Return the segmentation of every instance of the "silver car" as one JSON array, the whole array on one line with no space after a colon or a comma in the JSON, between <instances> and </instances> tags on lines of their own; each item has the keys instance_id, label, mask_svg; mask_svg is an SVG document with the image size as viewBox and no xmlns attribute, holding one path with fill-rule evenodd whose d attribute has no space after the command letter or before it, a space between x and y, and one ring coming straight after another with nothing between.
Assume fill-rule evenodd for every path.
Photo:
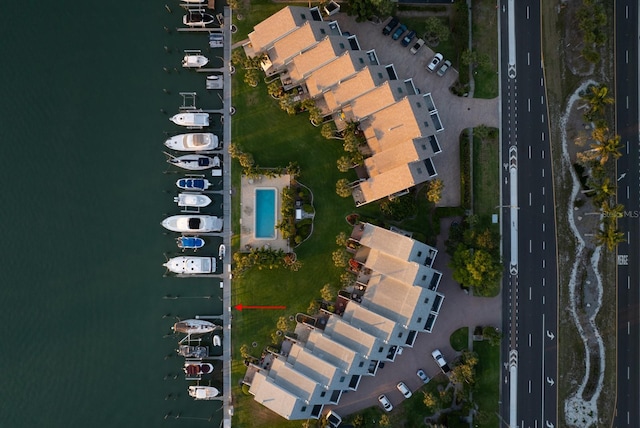
<instances>
[{"instance_id":1,"label":"silver car","mask_svg":"<svg viewBox=\"0 0 640 428\"><path fill-rule=\"evenodd\" d=\"M383 395L378 396L378 400L383 407L385 411L389 412L394 409L393 408L392 404L386 396L387 395L381 394Z\"/></svg>"},{"instance_id":2,"label":"silver car","mask_svg":"<svg viewBox=\"0 0 640 428\"><path fill-rule=\"evenodd\" d=\"M427 67L428 70L432 72L436 70L436 69L440 64L443 59L443 55L440 53L436 53L435 55Z\"/></svg>"},{"instance_id":3,"label":"silver car","mask_svg":"<svg viewBox=\"0 0 640 428\"><path fill-rule=\"evenodd\" d=\"M444 75L451 66L452 65L450 61L449 60L445 60L443 64L437 72L437 75L441 77L444 76Z\"/></svg>"}]
</instances>

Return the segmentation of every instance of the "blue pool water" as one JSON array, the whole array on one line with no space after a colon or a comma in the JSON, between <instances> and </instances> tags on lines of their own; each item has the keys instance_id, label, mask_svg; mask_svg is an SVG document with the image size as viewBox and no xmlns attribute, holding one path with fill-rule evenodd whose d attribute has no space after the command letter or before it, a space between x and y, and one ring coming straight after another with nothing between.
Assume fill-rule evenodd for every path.
<instances>
[{"instance_id":1,"label":"blue pool water","mask_svg":"<svg viewBox=\"0 0 640 428\"><path fill-rule=\"evenodd\" d=\"M255 189L255 237L262 239L271 239L275 238L276 210L276 189Z\"/></svg>"}]
</instances>

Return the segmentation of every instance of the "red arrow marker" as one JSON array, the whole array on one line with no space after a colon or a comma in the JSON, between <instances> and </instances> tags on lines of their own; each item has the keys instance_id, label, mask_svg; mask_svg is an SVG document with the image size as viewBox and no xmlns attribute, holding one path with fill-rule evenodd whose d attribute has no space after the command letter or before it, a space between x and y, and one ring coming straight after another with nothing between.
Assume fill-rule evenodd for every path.
<instances>
[{"instance_id":1,"label":"red arrow marker","mask_svg":"<svg viewBox=\"0 0 640 428\"><path fill-rule=\"evenodd\" d=\"M234 307L237 311L241 311L244 309L272 309L270 310L277 309L286 309L286 306L282 306L256 305L245 305L239 304Z\"/></svg>"}]
</instances>

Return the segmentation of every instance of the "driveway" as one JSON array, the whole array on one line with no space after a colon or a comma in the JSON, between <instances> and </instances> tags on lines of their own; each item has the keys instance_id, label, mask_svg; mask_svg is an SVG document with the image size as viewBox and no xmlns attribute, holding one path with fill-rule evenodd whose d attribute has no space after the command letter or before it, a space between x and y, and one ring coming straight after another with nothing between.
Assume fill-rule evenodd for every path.
<instances>
[{"instance_id":1,"label":"driveway","mask_svg":"<svg viewBox=\"0 0 640 428\"><path fill-rule=\"evenodd\" d=\"M498 97L492 100L459 97L451 93L449 89L458 79L458 70L451 68L443 78L425 69L435 53L425 44L414 56L410 51L410 47L403 47L400 42L392 40L391 36L383 36L382 31L387 20L379 24L368 22L356 22L354 18L342 13L330 17L337 21L341 30L355 35L362 50L374 49L382 65L393 64L399 79L404 80L412 78L415 86L424 94L431 93L445 130L437 135L443 151L433 159L439 178L444 181L445 187L439 206L460 206L459 137L463 129L484 125L498 128Z\"/></svg>"}]
</instances>

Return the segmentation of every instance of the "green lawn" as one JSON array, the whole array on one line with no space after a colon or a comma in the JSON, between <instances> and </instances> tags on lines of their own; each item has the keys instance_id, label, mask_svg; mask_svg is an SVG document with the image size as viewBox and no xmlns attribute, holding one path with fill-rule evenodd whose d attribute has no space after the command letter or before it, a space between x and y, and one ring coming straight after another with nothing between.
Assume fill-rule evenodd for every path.
<instances>
[{"instance_id":1,"label":"green lawn","mask_svg":"<svg viewBox=\"0 0 640 428\"><path fill-rule=\"evenodd\" d=\"M493 214L499 212L496 207L500 205L499 196L500 189L499 156L499 143L497 139L488 137L481 140L474 136L473 143L473 171L474 213L482 217L489 217Z\"/></svg>"},{"instance_id":2,"label":"green lawn","mask_svg":"<svg viewBox=\"0 0 640 428\"><path fill-rule=\"evenodd\" d=\"M468 327L463 327L455 331L454 331L450 337L450 343L454 350L459 351L463 350L468 349L468 343L469 331Z\"/></svg>"},{"instance_id":3,"label":"green lawn","mask_svg":"<svg viewBox=\"0 0 640 428\"><path fill-rule=\"evenodd\" d=\"M496 346L492 346L486 341L474 342L474 350L478 355L478 364L476 367L476 385L473 393L474 401L479 407L479 414L474 421L475 425L481 428L494 428L500 426L498 418L499 387L500 381L500 347Z\"/></svg>"},{"instance_id":4,"label":"green lawn","mask_svg":"<svg viewBox=\"0 0 640 428\"><path fill-rule=\"evenodd\" d=\"M475 86L474 98L493 98L498 96L498 44L497 21L496 2L491 0L476 0L472 2L472 39L473 47L479 53L487 56L489 60L488 66L479 68L474 76Z\"/></svg>"}]
</instances>

